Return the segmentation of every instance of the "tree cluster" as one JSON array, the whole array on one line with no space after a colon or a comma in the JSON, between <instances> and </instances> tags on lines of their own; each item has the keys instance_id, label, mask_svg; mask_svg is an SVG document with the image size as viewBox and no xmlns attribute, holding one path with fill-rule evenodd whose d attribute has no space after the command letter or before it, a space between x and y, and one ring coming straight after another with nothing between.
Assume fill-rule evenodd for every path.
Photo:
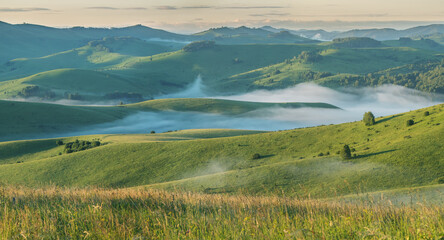
<instances>
[{"instance_id":1,"label":"tree cluster","mask_svg":"<svg viewBox=\"0 0 444 240\"><path fill-rule=\"evenodd\" d=\"M322 60L322 54L321 56L318 52L310 51L303 51L298 55L297 59L302 63L313 63L318 62Z\"/></svg>"},{"instance_id":2,"label":"tree cluster","mask_svg":"<svg viewBox=\"0 0 444 240\"><path fill-rule=\"evenodd\" d=\"M197 42L193 42L183 47L183 50L186 52L195 52L204 49L210 49L214 47L215 45L215 41L195 41Z\"/></svg>"},{"instance_id":3,"label":"tree cluster","mask_svg":"<svg viewBox=\"0 0 444 240\"><path fill-rule=\"evenodd\" d=\"M81 141L77 140L74 142L69 142L64 144L65 145L64 152L67 153L77 152L89 149L96 147L101 146L101 142L99 141ZM63 143L64 142L58 142L61 140L59 140L55 143L58 145L63 145Z\"/></svg>"}]
</instances>

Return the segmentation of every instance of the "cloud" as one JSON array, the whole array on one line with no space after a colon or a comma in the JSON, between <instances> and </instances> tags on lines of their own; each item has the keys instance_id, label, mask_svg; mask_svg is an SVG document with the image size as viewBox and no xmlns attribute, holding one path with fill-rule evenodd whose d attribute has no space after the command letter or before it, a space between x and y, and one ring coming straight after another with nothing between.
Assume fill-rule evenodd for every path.
<instances>
[{"instance_id":1,"label":"cloud","mask_svg":"<svg viewBox=\"0 0 444 240\"><path fill-rule=\"evenodd\" d=\"M147 8L141 7L124 8L119 8L103 6L99 6L95 7L89 7L85 9L96 10L147 10Z\"/></svg>"},{"instance_id":2,"label":"cloud","mask_svg":"<svg viewBox=\"0 0 444 240\"><path fill-rule=\"evenodd\" d=\"M181 8L183 9L208 9L213 7L211 6L199 5L201 6L187 6Z\"/></svg>"},{"instance_id":3,"label":"cloud","mask_svg":"<svg viewBox=\"0 0 444 240\"><path fill-rule=\"evenodd\" d=\"M287 13L263 13L261 14L250 14L249 16L257 17L261 17L276 16L288 16L291 14Z\"/></svg>"},{"instance_id":4,"label":"cloud","mask_svg":"<svg viewBox=\"0 0 444 240\"><path fill-rule=\"evenodd\" d=\"M191 9L229 9L233 10L240 9L280 9L285 7L279 6L212 6L206 5L186 6L177 6L167 5L164 5L156 7L157 10L172 10Z\"/></svg>"},{"instance_id":5,"label":"cloud","mask_svg":"<svg viewBox=\"0 0 444 240\"><path fill-rule=\"evenodd\" d=\"M286 7L280 6L225 6L223 7L215 7L218 9L281 9Z\"/></svg>"},{"instance_id":6,"label":"cloud","mask_svg":"<svg viewBox=\"0 0 444 240\"><path fill-rule=\"evenodd\" d=\"M165 5L166 6L159 6L155 8L158 10L175 10L179 9L177 7Z\"/></svg>"},{"instance_id":7,"label":"cloud","mask_svg":"<svg viewBox=\"0 0 444 240\"><path fill-rule=\"evenodd\" d=\"M45 8L0 8L0 12L23 12L40 11L51 11L51 9Z\"/></svg>"}]
</instances>

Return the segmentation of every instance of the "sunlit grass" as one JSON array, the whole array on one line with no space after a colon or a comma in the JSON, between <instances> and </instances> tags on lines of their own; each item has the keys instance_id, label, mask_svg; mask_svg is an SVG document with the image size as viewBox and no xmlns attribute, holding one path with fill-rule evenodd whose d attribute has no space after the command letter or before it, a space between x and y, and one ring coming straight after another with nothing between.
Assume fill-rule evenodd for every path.
<instances>
[{"instance_id":1,"label":"sunlit grass","mask_svg":"<svg viewBox=\"0 0 444 240\"><path fill-rule=\"evenodd\" d=\"M0 234L3 239L16 238L33 239L37 238L136 239L302 239L422 239L437 239L444 233L443 207L419 204L408 206L396 206L389 203L371 203L349 204L331 201L307 200L279 197L255 197L240 195L233 196L200 194L185 192L169 192L157 190L118 189L112 190L91 188L87 189L74 189L50 187L39 189L5 186L0 188L0 200L2 204L0 211Z\"/></svg>"}]
</instances>

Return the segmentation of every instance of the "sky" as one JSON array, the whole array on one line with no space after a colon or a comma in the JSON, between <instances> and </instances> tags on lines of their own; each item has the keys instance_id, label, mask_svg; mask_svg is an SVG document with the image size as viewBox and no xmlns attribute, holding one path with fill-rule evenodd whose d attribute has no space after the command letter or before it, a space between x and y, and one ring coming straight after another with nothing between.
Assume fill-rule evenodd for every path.
<instances>
[{"instance_id":1,"label":"sky","mask_svg":"<svg viewBox=\"0 0 444 240\"><path fill-rule=\"evenodd\" d=\"M188 33L197 32L212 27L229 26L233 27L242 26L257 27L268 25L293 29L308 29L345 30L357 28L390 27L400 29L433 23L444 23L444 0L315 0L225 0L221 1L209 0L68 0L0 0L0 21L11 23L30 23L58 27L82 26L97 27L119 27L140 24L182 33Z\"/></svg>"}]
</instances>

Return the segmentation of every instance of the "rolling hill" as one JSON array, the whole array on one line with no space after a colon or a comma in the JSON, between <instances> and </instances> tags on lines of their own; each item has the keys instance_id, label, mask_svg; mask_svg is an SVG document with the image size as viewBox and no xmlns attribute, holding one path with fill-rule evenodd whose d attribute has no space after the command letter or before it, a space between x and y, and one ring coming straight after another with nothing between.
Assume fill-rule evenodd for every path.
<instances>
[{"instance_id":1,"label":"rolling hill","mask_svg":"<svg viewBox=\"0 0 444 240\"><path fill-rule=\"evenodd\" d=\"M56 139L10 142L0 143L0 180L10 184L22 184L30 186L45 185L51 183L62 186L84 186L97 185L107 187L125 187L142 186L167 189L182 188L189 190L211 193L221 192L234 193L241 189L245 193L257 194L278 193L295 196L327 197L394 189L441 184L443 180L442 146L444 111L444 104L427 108L377 119L376 125L368 127L361 122L357 122L276 132L258 133L250 135L205 139L200 138L212 132L207 130L203 133L195 132L197 139L187 140L176 139L182 137L190 137L188 132L176 132L160 134L136 135L108 135L61 138L64 143L80 140L100 139L102 146L74 153L64 153L64 146L56 146ZM343 160L335 153L345 144L349 144L355 157L349 160ZM414 125L406 126L406 120L414 120ZM258 159L251 158L255 152L261 154Z\"/></svg>"},{"instance_id":2,"label":"rolling hill","mask_svg":"<svg viewBox=\"0 0 444 240\"><path fill-rule=\"evenodd\" d=\"M274 32L269 31L259 28L250 28L243 26L236 28L227 28L229 27L214 28L201 32L197 33L193 35L203 40L212 40L219 44L250 44L279 43L316 43L317 41L306 38L296 35L292 34L288 31Z\"/></svg>"},{"instance_id":3,"label":"rolling hill","mask_svg":"<svg viewBox=\"0 0 444 240\"><path fill-rule=\"evenodd\" d=\"M299 30L277 29L269 26L265 26L260 29L276 32L283 31L288 31L296 35L302 36L307 38L328 41L332 40L336 38L361 37L366 37L375 39L380 41L393 40L397 40L404 37L412 38L416 37L436 34L440 34L444 33L444 24L430 24L432 25L419 26L400 30L391 28L357 29L350 30L346 31L335 31L329 32L321 29L317 30L309 30L303 29Z\"/></svg>"},{"instance_id":4,"label":"rolling hill","mask_svg":"<svg viewBox=\"0 0 444 240\"><path fill-rule=\"evenodd\" d=\"M50 136L54 134L62 135L74 131L89 129L94 130L94 125L113 122L124 118L141 111L148 112L177 111L175 112L190 112L226 115L233 116L240 115L257 110L271 108L338 108L332 105L324 103L262 103L199 98L197 99L166 99L152 100L134 104L102 107L80 106L71 106L55 104L6 101L0 101L0 115L3 116L0 120L0 141L31 138L40 138L43 136Z\"/></svg>"},{"instance_id":5,"label":"rolling hill","mask_svg":"<svg viewBox=\"0 0 444 240\"><path fill-rule=\"evenodd\" d=\"M437 53L410 48L395 48L391 47L371 48L335 48L313 51L306 51L298 56L280 63L231 76L218 82L219 86L213 87L222 89L229 88L236 89L239 93L259 89L281 89L305 82L312 82L332 88L374 86L383 84L395 84L428 92L443 93L441 89L442 81L440 66L443 57ZM387 79L380 79L384 72L398 68L405 69L404 74L411 74L407 80L401 76ZM431 66L419 70L427 64ZM421 71L424 75L419 76Z\"/></svg>"},{"instance_id":6,"label":"rolling hill","mask_svg":"<svg viewBox=\"0 0 444 240\"><path fill-rule=\"evenodd\" d=\"M204 91L208 94L230 94L265 88L269 89L289 87L301 82L311 81L336 75L327 86L338 87L344 84L333 85L339 80L346 81L342 76L365 75L418 62L439 61L442 57L441 52L409 47L387 47L376 40L357 38L342 39L332 43L314 44L261 44L239 45L210 45L190 51L182 50L149 56L128 56L119 53L130 53L142 45L149 51L152 44L129 38L113 38L92 42L84 47L40 58L30 59L17 59L0 68L0 78L4 80L13 79L0 83L0 98L10 98L16 96L28 86L38 86L44 93L34 97L50 96L54 100L64 98L64 93L79 93L84 100L104 99L104 95L118 91L124 93L134 93L148 99L161 95L175 93L182 91L191 85L199 74L203 78ZM193 45L204 44L198 42Z\"/></svg>"},{"instance_id":7,"label":"rolling hill","mask_svg":"<svg viewBox=\"0 0 444 240\"><path fill-rule=\"evenodd\" d=\"M194 38L184 35L171 33L163 30L155 29L139 25L121 28L86 28L82 27L64 28L54 28L31 24L9 24L4 22L0 22L0 32L2 36L0 39L0 64L16 58L25 58L40 57L80 47L88 43L89 41L102 39L106 37L132 37L144 40L157 39L164 39L184 41L192 40Z\"/></svg>"}]
</instances>

